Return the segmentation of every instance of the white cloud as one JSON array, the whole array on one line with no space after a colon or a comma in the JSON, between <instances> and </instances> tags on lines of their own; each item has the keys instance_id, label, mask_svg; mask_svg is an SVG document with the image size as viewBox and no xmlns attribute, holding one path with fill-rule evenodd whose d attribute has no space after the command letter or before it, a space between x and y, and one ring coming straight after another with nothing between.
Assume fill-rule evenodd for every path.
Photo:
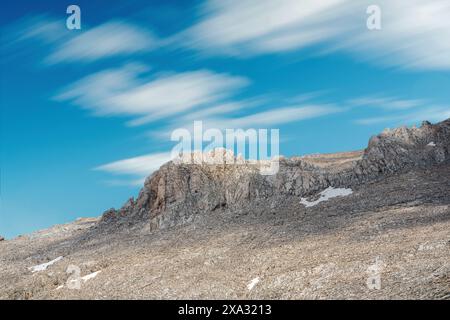
<instances>
[{"instance_id":1,"label":"white cloud","mask_svg":"<svg viewBox=\"0 0 450 320\"><path fill-rule=\"evenodd\" d=\"M410 112L398 114L391 114L374 117L369 117L355 120L355 123L361 125L371 125L378 124L382 123L387 124L389 123L396 126L400 125L404 125L416 123L426 120L433 122L438 122L450 118L450 107L431 106L414 110Z\"/></svg>"},{"instance_id":2,"label":"white cloud","mask_svg":"<svg viewBox=\"0 0 450 320\"><path fill-rule=\"evenodd\" d=\"M132 116L136 118L128 123L132 125L139 125L200 107L204 107L210 104L220 103L224 99L235 93L239 89L247 85L249 81L242 77L216 73L206 70L194 71L167 75L160 75L155 78L144 80L138 76L145 68L138 65L128 65L120 69L102 71L82 79L64 90L54 98L60 101L69 100L82 107L93 110L96 115L119 115Z\"/></svg>"},{"instance_id":3,"label":"white cloud","mask_svg":"<svg viewBox=\"0 0 450 320\"><path fill-rule=\"evenodd\" d=\"M320 44L320 53L341 50L356 54L359 59L374 61L380 65L419 69L450 69L450 3L446 0L380 0L375 3L381 8L381 30L371 31L366 28L367 8L374 1L328 0L317 1L313 0L208 0L202 8L200 21L189 28L167 39L158 39L149 31L125 21L111 21L92 28L86 27L76 32L67 32L64 26L64 21L41 16L30 20L27 27L22 29L17 38L22 40L31 38L54 44L54 52L47 58L47 62L80 61L86 62L117 55L129 55L165 46L184 46L218 54L245 56L296 50Z\"/></svg>"},{"instance_id":4,"label":"white cloud","mask_svg":"<svg viewBox=\"0 0 450 320\"><path fill-rule=\"evenodd\" d=\"M366 28L367 8L373 1L327 0L323 1L307 0L302 1L294 0L209 0L203 9L203 17L198 23L174 38L189 47L216 53L242 56L284 51L302 48L316 44L321 44L325 51L336 50L343 50L355 53L363 60L373 60L382 65L421 69L450 69L450 61L450 3L446 0L380 0L375 3L381 10L382 30L371 31Z\"/></svg>"},{"instance_id":5,"label":"white cloud","mask_svg":"<svg viewBox=\"0 0 450 320\"><path fill-rule=\"evenodd\" d=\"M281 0L277 1L265 0L231 0L225 1L214 0L208 1L204 9L204 18L200 22L181 34L189 46L210 50L215 50L230 54L252 54L270 51L283 51L308 45L333 35L340 26L334 25L325 28L323 24L329 17L329 10L341 11L338 6L345 0L304 1L292 0Z\"/></svg>"},{"instance_id":6,"label":"white cloud","mask_svg":"<svg viewBox=\"0 0 450 320\"><path fill-rule=\"evenodd\" d=\"M99 166L94 169L115 174L119 174L132 175L141 177L145 177L158 169L163 164L169 161L171 154L169 153L155 153L146 155L127 159L125 159L106 164ZM135 181L141 181L139 180L132 180Z\"/></svg>"},{"instance_id":7,"label":"white cloud","mask_svg":"<svg viewBox=\"0 0 450 320\"><path fill-rule=\"evenodd\" d=\"M53 98L58 101L64 101L69 100L81 107L92 110L97 115L107 115L112 113L110 109L110 100L120 93L129 91L138 86L139 82L136 75L147 71L148 67L137 64L129 64L121 68L105 70L95 73L84 78L67 87Z\"/></svg>"},{"instance_id":8,"label":"white cloud","mask_svg":"<svg viewBox=\"0 0 450 320\"><path fill-rule=\"evenodd\" d=\"M211 126L219 128L269 128L275 126L284 124L318 117L342 111L342 109L329 105L302 105L298 106L293 106L276 108L266 111L235 118L225 118L218 120L212 119L210 123Z\"/></svg>"},{"instance_id":9,"label":"white cloud","mask_svg":"<svg viewBox=\"0 0 450 320\"><path fill-rule=\"evenodd\" d=\"M44 43L54 43L65 38L66 37L69 36L69 32L64 26L64 19L56 19L43 15L22 19L11 26L19 30L18 32L11 31L10 33L13 34L17 41L21 41L26 40L35 39Z\"/></svg>"},{"instance_id":10,"label":"white cloud","mask_svg":"<svg viewBox=\"0 0 450 320\"><path fill-rule=\"evenodd\" d=\"M401 99L394 97L372 96L365 97L360 97L349 101L349 104L353 106L363 106L378 107L383 108L387 110L404 110L426 105L425 101L417 99Z\"/></svg>"},{"instance_id":11,"label":"white cloud","mask_svg":"<svg viewBox=\"0 0 450 320\"><path fill-rule=\"evenodd\" d=\"M347 37L343 42L343 46L353 51L360 53L360 57L372 59L384 65L397 65L405 68L422 69L450 69L450 23L450 3L446 0L412 0L408 1L394 0L385 0L376 2L382 9L382 30L369 32L355 29L351 37Z\"/></svg>"},{"instance_id":12,"label":"white cloud","mask_svg":"<svg viewBox=\"0 0 450 320\"><path fill-rule=\"evenodd\" d=\"M15 51L20 51L33 49L33 51L44 49L48 54L44 61L48 64L67 62L90 62L115 56L129 56L138 53L142 53L154 50L161 45L161 41L150 31L123 20L114 20L92 27L84 24L81 30L68 30L65 25L65 20L45 15L22 18L6 27L3 47L11 48ZM18 44L33 44L23 46L19 47Z\"/></svg>"},{"instance_id":13,"label":"white cloud","mask_svg":"<svg viewBox=\"0 0 450 320\"><path fill-rule=\"evenodd\" d=\"M191 112L180 118L180 122L191 122L197 120L201 120L210 119L216 117L230 116L231 115L242 110L246 110L257 107L264 103L266 103L266 99L263 97L254 98L235 101L230 101L222 103L201 109L197 111Z\"/></svg>"},{"instance_id":14,"label":"white cloud","mask_svg":"<svg viewBox=\"0 0 450 320\"><path fill-rule=\"evenodd\" d=\"M383 123L389 123L396 126L416 123L426 120L433 121L441 121L450 117L450 108L442 106L430 101L421 99L404 99L396 97L392 97L377 95L367 95L369 96L360 97L348 100L347 104L352 107L373 107L378 114L378 115L358 119L354 121L356 124L363 125L371 125Z\"/></svg>"},{"instance_id":15,"label":"white cloud","mask_svg":"<svg viewBox=\"0 0 450 320\"><path fill-rule=\"evenodd\" d=\"M93 28L87 28L76 32L80 34L62 43L46 60L50 63L55 63L71 61L81 61L88 62L113 56L123 56L154 49L157 45L157 40L152 33L123 21L111 21Z\"/></svg>"},{"instance_id":16,"label":"white cloud","mask_svg":"<svg viewBox=\"0 0 450 320\"><path fill-rule=\"evenodd\" d=\"M149 51L157 48L178 46L192 48L208 53L223 55L248 56L297 50L315 45L320 54L341 50L353 54L361 60L368 60L384 66L396 66L413 69L450 69L450 2L446 0L379 0L375 3L368 0L355 1L349 0L277 0L207 0L202 7L199 21L185 30L166 39L158 39L146 28L137 26L125 20L111 21L95 27L83 26L82 30L68 32L64 25L64 21L40 16L23 23L18 35L10 38L19 40L38 39L54 50L47 58L46 62L53 63L71 61L88 62L107 57L130 55ZM381 30L369 31L366 26L367 6L377 4L381 9Z\"/></svg>"},{"instance_id":17,"label":"white cloud","mask_svg":"<svg viewBox=\"0 0 450 320\"><path fill-rule=\"evenodd\" d=\"M269 129L278 128L284 124L306 120L320 117L340 112L344 112L348 109L339 107L329 104L309 104L301 104L277 107L273 107L265 111L249 113L243 116L235 115L230 115L228 111L221 113L209 113L207 108L204 113L200 112L193 118L190 113L185 117L176 118L165 127L161 129L149 132L149 137L153 139L161 139L165 140L169 139L172 131L178 128L182 128L186 129L193 134L193 121L197 120L202 121L203 131L212 128L221 130L230 129ZM259 100L249 100L255 103L254 106L258 106L259 102L267 104L269 101ZM236 107L240 108L245 105L239 102ZM230 105L234 107L232 102Z\"/></svg>"},{"instance_id":18,"label":"white cloud","mask_svg":"<svg viewBox=\"0 0 450 320\"><path fill-rule=\"evenodd\" d=\"M130 123L133 125L137 125L152 121L156 119L202 106L220 101L229 96L237 90L247 85L250 82L245 78L223 74L219 74L206 70L200 70L198 71L181 73L169 76L165 76L143 85L129 92L119 95L114 102L118 107L124 106L128 109L133 108L136 113L146 113L147 115Z\"/></svg>"},{"instance_id":19,"label":"white cloud","mask_svg":"<svg viewBox=\"0 0 450 320\"><path fill-rule=\"evenodd\" d=\"M2 63L8 63L11 61L21 61L21 63L26 63L32 60L36 55L40 55L44 56L53 48L56 43L60 43L69 36L69 31L64 26L64 19L56 19L46 15L39 15L37 16L27 16L17 20L8 25L1 27L1 43L0 50L2 54Z\"/></svg>"}]
</instances>

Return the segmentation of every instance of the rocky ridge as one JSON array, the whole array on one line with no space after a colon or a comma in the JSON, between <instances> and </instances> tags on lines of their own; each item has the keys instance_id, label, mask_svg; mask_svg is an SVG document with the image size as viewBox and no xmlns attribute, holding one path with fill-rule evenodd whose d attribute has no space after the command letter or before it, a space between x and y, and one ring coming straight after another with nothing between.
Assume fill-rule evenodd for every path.
<instances>
[{"instance_id":1,"label":"rocky ridge","mask_svg":"<svg viewBox=\"0 0 450 320\"><path fill-rule=\"evenodd\" d=\"M420 127L387 129L380 134L371 138L365 150L339 154L285 158L279 158L279 171L273 175L261 175L258 167L249 161L239 159L233 164L222 163L216 164L188 164L178 161L169 161L145 180L144 186L136 199L132 198L120 209L110 209L103 214L99 226L104 229L123 227L130 228L143 228L153 230L186 223L192 221L200 213L206 213L221 209L239 215L249 210L258 211L262 214L271 212L290 205L294 210L299 204L299 197L310 196L328 187L354 187L371 181L375 181L396 173L401 173L413 168L427 168L450 160L450 119L433 125L425 120ZM222 153L223 158L229 157L229 153Z\"/></svg>"}]
</instances>

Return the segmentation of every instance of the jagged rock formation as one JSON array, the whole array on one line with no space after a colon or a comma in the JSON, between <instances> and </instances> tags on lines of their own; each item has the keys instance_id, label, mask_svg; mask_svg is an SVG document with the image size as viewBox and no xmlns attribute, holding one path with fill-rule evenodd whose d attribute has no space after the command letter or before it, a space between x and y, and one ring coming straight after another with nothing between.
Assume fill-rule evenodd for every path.
<instances>
[{"instance_id":1,"label":"jagged rock formation","mask_svg":"<svg viewBox=\"0 0 450 320\"><path fill-rule=\"evenodd\" d=\"M275 175L267 176L261 175L257 167L247 161L240 160L235 164L185 164L174 161L168 162L146 180L144 186L136 200L132 198L119 210L111 209L104 213L100 223L104 228L122 226L146 226L152 230L185 223L190 221L198 214L224 209L239 215L249 210L258 211L262 214L275 211L281 207L291 206L294 210L299 204L299 197L313 194L330 186L339 187L350 187L376 180L395 173L400 173L412 168L425 168L450 160L450 119L434 125L425 121L420 128L411 128L403 127L391 130L387 129L380 134L371 138L366 149L361 151L329 155L281 158L279 171Z\"/></svg>"}]
</instances>

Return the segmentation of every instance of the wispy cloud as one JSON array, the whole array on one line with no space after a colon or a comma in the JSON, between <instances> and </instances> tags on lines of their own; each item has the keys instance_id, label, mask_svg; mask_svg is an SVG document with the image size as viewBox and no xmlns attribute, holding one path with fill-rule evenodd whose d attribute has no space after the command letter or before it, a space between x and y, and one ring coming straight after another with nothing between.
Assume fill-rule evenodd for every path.
<instances>
[{"instance_id":1,"label":"wispy cloud","mask_svg":"<svg viewBox=\"0 0 450 320\"><path fill-rule=\"evenodd\" d=\"M170 156L170 152L166 153L164 152L160 153L154 153L141 156L133 158L125 159L105 164L93 169L108 172L114 174L125 175L129 175L136 176L140 178L147 176L156 170L162 165L171 159ZM133 181L138 181L140 180L133 179Z\"/></svg>"},{"instance_id":2,"label":"wispy cloud","mask_svg":"<svg viewBox=\"0 0 450 320\"><path fill-rule=\"evenodd\" d=\"M75 32L67 32L63 21L44 16L34 17L21 25L17 36L12 37L13 41L36 39L49 46L50 53L45 60L49 63L70 62L89 62L104 58L137 54L165 47L179 47L190 48L208 54L249 57L255 55L293 51L315 46L315 52L319 54L329 53L339 50L355 55L358 59L371 61L384 66L394 66L411 69L450 69L450 3L446 0L379 0L375 3L368 0L357 1L347 0L278 0L208 0L201 6L199 21L178 33L163 39L157 38L151 30L127 20L112 20L97 26L86 26ZM381 10L381 30L368 30L366 23L368 5L377 4Z\"/></svg>"},{"instance_id":3,"label":"wispy cloud","mask_svg":"<svg viewBox=\"0 0 450 320\"><path fill-rule=\"evenodd\" d=\"M30 43L34 51L39 50L47 52L44 62L49 65L58 63L73 62L91 62L102 59L118 56L123 57L154 50L159 47L161 40L156 37L152 31L138 26L125 20L112 20L96 26L85 26L80 30L67 30L64 19L58 19L45 15L24 18L6 27L3 46L11 47L16 51L18 45Z\"/></svg>"},{"instance_id":4,"label":"wispy cloud","mask_svg":"<svg viewBox=\"0 0 450 320\"><path fill-rule=\"evenodd\" d=\"M103 71L89 76L68 87L54 98L63 102L68 100L84 108L93 110L96 115L119 115L132 116L136 118L128 123L132 125L140 125L175 114L179 115L186 111L212 104L220 103L240 89L249 84L248 80L242 77L216 73L208 70L201 70L181 73L158 75L150 79L143 79L139 77L144 68L133 65L128 65L122 68Z\"/></svg>"},{"instance_id":5,"label":"wispy cloud","mask_svg":"<svg viewBox=\"0 0 450 320\"><path fill-rule=\"evenodd\" d=\"M284 51L306 46L330 37L340 29L340 25L330 25L326 28L325 24L330 18L330 10L341 11L338 5L346 1L340 0L310 1L284 0L277 1L263 0L224 1L212 0L207 2L203 9L203 19L198 23L179 35L186 44L191 47L234 55L249 55L277 51Z\"/></svg>"},{"instance_id":6,"label":"wispy cloud","mask_svg":"<svg viewBox=\"0 0 450 320\"><path fill-rule=\"evenodd\" d=\"M262 98L254 98L248 99L235 101L231 101L222 103L191 112L180 118L180 122L191 122L197 120L209 119L214 117L227 116L232 115L232 114L243 110L247 110L255 107L264 102Z\"/></svg>"},{"instance_id":7,"label":"wispy cloud","mask_svg":"<svg viewBox=\"0 0 450 320\"><path fill-rule=\"evenodd\" d=\"M203 18L195 25L175 37L176 41L180 42L189 47L212 53L241 56L290 51L318 44L322 45L323 51L345 50L354 53L363 60L373 60L382 65L400 66L405 68L428 69L450 69L450 18L450 3L445 0L380 0L375 3L381 8L382 30L369 31L366 26L367 15L366 8L374 3L370 1L332 0L319 1L309 0L302 1L294 0L231 0L225 1L209 0L203 8Z\"/></svg>"},{"instance_id":8,"label":"wispy cloud","mask_svg":"<svg viewBox=\"0 0 450 320\"><path fill-rule=\"evenodd\" d=\"M75 61L89 62L103 58L107 58L113 56L123 56L154 49L158 44L157 38L149 31L123 21L111 21L90 29L85 30L83 29L79 31L80 34L60 44L51 55L47 58L47 62L52 63Z\"/></svg>"},{"instance_id":9,"label":"wispy cloud","mask_svg":"<svg viewBox=\"0 0 450 320\"><path fill-rule=\"evenodd\" d=\"M389 110L404 110L426 105L426 101L418 99L402 99L394 97L378 96L367 96L365 97L361 97L349 100L348 103L352 106L365 106L383 108Z\"/></svg>"},{"instance_id":10,"label":"wispy cloud","mask_svg":"<svg viewBox=\"0 0 450 320\"><path fill-rule=\"evenodd\" d=\"M376 2L381 7L382 16L382 30L372 31L355 30L349 37L342 37L341 46L358 53L360 58L374 60L381 65L399 66L403 68L420 69L450 69L450 26L450 21L448 17L450 13L450 2L443 0L412 0L408 1L396 0L384 0Z\"/></svg>"},{"instance_id":11,"label":"wispy cloud","mask_svg":"<svg viewBox=\"0 0 450 320\"><path fill-rule=\"evenodd\" d=\"M331 105L298 105L296 106L292 106L275 108L267 111L252 114L241 117L231 118L213 119L209 120L211 126L219 128L268 128L288 123L315 118L343 111L341 109Z\"/></svg>"},{"instance_id":12,"label":"wispy cloud","mask_svg":"<svg viewBox=\"0 0 450 320\"><path fill-rule=\"evenodd\" d=\"M420 110L415 110L398 114L385 114L381 116L377 116L364 118L355 120L355 123L361 125L389 124L397 126L400 125L407 125L412 124L426 120L434 122L442 121L446 119L450 118L450 107L434 106L430 106L428 107L420 108Z\"/></svg>"},{"instance_id":13,"label":"wispy cloud","mask_svg":"<svg viewBox=\"0 0 450 320\"><path fill-rule=\"evenodd\" d=\"M260 108L264 106L265 110L258 112L256 107L250 110L245 109L245 115L234 114L226 108L219 113L210 113L208 108L203 111L205 112L193 113L194 118L190 112L184 117L180 117L170 121L168 125L158 130L149 132L150 138L169 139L172 131L178 128L183 128L193 133L193 121L198 120L202 121L202 125L204 130L211 128L217 129L223 131L227 129L262 129L281 128L284 124L299 122L347 111L348 108L337 106L333 104L306 102L302 104L288 105L277 105L274 101L260 100L254 100L254 106ZM235 104L230 102L230 109L241 109L246 103L239 102Z\"/></svg>"},{"instance_id":14,"label":"wispy cloud","mask_svg":"<svg viewBox=\"0 0 450 320\"><path fill-rule=\"evenodd\" d=\"M18 42L28 40L37 40L48 44L55 43L62 40L70 35L68 30L64 27L65 19L58 19L45 15L38 15L40 16L26 17L16 22L9 26L8 34Z\"/></svg>"},{"instance_id":15,"label":"wispy cloud","mask_svg":"<svg viewBox=\"0 0 450 320\"><path fill-rule=\"evenodd\" d=\"M435 121L440 121L450 117L450 108L436 103L427 99L406 99L398 97L375 94L355 98L347 100L346 104L351 108L367 107L371 108L371 113L375 111L376 115L362 118L355 120L354 123L361 125L374 125L379 124L402 125L407 125L419 122L424 120Z\"/></svg>"}]
</instances>

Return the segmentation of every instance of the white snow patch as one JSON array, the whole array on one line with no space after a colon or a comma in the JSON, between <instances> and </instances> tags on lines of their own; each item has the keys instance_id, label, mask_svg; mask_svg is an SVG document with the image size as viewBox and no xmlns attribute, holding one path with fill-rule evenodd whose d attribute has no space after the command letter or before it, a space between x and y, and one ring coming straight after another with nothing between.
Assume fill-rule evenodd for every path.
<instances>
[{"instance_id":1,"label":"white snow patch","mask_svg":"<svg viewBox=\"0 0 450 320\"><path fill-rule=\"evenodd\" d=\"M101 271L100 269L99 271L97 271L93 273L87 275L83 277L81 277L81 281L82 279L84 283L85 282L96 277Z\"/></svg>"},{"instance_id":2,"label":"white snow patch","mask_svg":"<svg viewBox=\"0 0 450 320\"><path fill-rule=\"evenodd\" d=\"M43 271L47 269L50 266L59 261L64 257L60 256L55 259L46 263L45 263L38 265L30 267L29 268L30 271L35 272Z\"/></svg>"},{"instance_id":3,"label":"white snow patch","mask_svg":"<svg viewBox=\"0 0 450 320\"><path fill-rule=\"evenodd\" d=\"M431 142L426 145L428 146L434 147L437 145L433 142Z\"/></svg>"},{"instance_id":4,"label":"white snow patch","mask_svg":"<svg viewBox=\"0 0 450 320\"><path fill-rule=\"evenodd\" d=\"M83 281L83 283L87 282L87 281L92 279L96 277L101 271L101 270L94 272L85 276L81 277L77 279L71 279L70 282L75 282L79 280Z\"/></svg>"},{"instance_id":5,"label":"white snow patch","mask_svg":"<svg viewBox=\"0 0 450 320\"><path fill-rule=\"evenodd\" d=\"M261 280L259 279L261 278L257 277L253 279L252 279L248 285L247 286L247 287L249 291L253 289L256 284Z\"/></svg>"},{"instance_id":6,"label":"white snow patch","mask_svg":"<svg viewBox=\"0 0 450 320\"><path fill-rule=\"evenodd\" d=\"M335 188L331 186L320 192L320 196L317 200L313 201L309 201L304 198L301 198L300 203L304 205L306 206L304 207L311 207L316 205L321 202L326 201L332 198L340 196L345 196L349 195L353 193L352 189L348 188Z\"/></svg>"},{"instance_id":7,"label":"white snow patch","mask_svg":"<svg viewBox=\"0 0 450 320\"><path fill-rule=\"evenodd\" d=\"M68 281L71 282L75 282L80 280L84 282L83 283L87 282L87 281L92 279L96 277L101 271L101 270L94 272L85 276L81 277L77 279L72 279ZM59 290L63 288L64 286L65 285L61 285L57 287L56 290Z\"/></svg>"},{"instance_id":8,"label":"white snow patch","mask_svg":"<svg viewBox=\"0 0 450 320\"><path fill-rule=\"evenodd\" d=\"M85 276L81 277L77 279L71 279L67 281L69 282L75 282L80 280L81 281L84 283L91 279L95 278L101 271L101 270L94 272ZM65 287L63 286L65 285L60 285L54 290L59 290Z\"/></svg>"}]
</instances>

